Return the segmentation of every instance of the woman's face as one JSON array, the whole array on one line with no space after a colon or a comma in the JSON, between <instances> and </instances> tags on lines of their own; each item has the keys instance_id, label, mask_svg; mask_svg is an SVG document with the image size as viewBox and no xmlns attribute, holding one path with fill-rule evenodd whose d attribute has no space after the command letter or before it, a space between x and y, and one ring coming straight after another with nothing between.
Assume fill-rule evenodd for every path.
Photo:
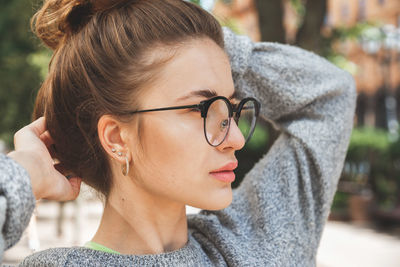
<instances>
[{"instance_id":1,"label":"woman's face","mask_svg":"<svg viewBox=\"0 0 400 267\"><path fill-rule=\"evenodd\" d=\"M235 152L244 146L244 138L233 119L227 137L221 145L213 147L208 144L205 138L203 128L203 119L199 112L184 109L141 113L134 116L141 116L141 137L139 146L132 134L128 145L132 155L131 171L133 183L152 195L160 199L189 205L203 209L215 210L227 207L232 201L231 182L222 182L209 173L230 163L236 163ZM202 96L196 96L194 92L201 90L215 91L217 95L224 96L228 98L234 93L234 88L229 60L224 51L210 39L204 38L188 42L178 49L175 55L162 69L158 79L147 89L140 100L141 106L144 109L196 104L208 98ZM238 103L237 99L232 99L231 103Z\"/></svg>"}]
</instances>

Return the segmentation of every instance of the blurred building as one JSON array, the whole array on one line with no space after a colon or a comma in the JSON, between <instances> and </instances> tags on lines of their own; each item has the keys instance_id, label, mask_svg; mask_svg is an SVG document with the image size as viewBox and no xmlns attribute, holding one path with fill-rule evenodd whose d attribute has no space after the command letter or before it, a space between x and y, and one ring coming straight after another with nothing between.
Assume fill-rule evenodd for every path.
<instances>
[{"instance_id":1,"label":"blurred building","mask_svg":"<svg viewBox=\"0 0 400 267\"><path fill-rule=\"evenodd\" d=\"M378 20L382 21L386 23L394 24L398 24L400 13L400 1L396 0L328 0L329 18L329 24L337 26L347 25L347 26L356 24L358 22L368 20Z\"/></svg>"},{"instance_id":2,"label":"blurred building","mask_svg":"<svg viewBox=\"0 0 400 267\"><path fill-rule=\"evenodd\" d=\"M358 124L374 125L381 128L388 128L389 120L397 120L399 113L399 109L400 63L400 1L396 0L368 0L338 1L329 1L329 13L327 23L330 27L353 26L357 23L367 21L378 22L384 25L391 25L398 28L393 30L399 36L394 38L397 43L397 47L390 46L389 40L372 43L363 43L349 42L340 44L338 49L345 54L348 58L359 66L355 76L360 96L358 100L357 114ZM393 107L393 112L388 111L390 101L390 95L397 99L397 106ZM397 125L393 131L398 131Z\"/></svg>"},{"instance_id":3,"label":"blurred building","mask_svg":"<svg viewBox=\"0 0 400 267\"><path fill-rule=\"evenodd\" d=\"M329 10L327 18L327 23L329 27L352 26L359 22L368 21L379 22L383 24L388 24L400 27L400 0L331 0L329 3ZM374 93L377 89L383 85L383 78L382 67L377 57L383 57L382 53L391 51L380 51L375 55L366 51L362 50L360 45L356 43L342 44L342 48L352 61L359 65L360 69L356 76L359 91L362 91L370 94ZM400 83L398 60L396 53L393 51L391 63L391 76L389 81L394 88Z\"/></svg>"}]
</instances>

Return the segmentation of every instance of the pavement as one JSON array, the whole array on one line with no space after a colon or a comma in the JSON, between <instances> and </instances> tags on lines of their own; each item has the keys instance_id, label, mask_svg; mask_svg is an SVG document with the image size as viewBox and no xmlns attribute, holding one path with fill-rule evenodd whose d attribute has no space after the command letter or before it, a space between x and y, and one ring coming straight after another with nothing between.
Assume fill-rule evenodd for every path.
<instances>
[{"instance_id":1,"label":"pavement","mask_svg":"<svg viewBox=\"0 0 400 267\"><path fill-rule=\"evenodd\" d=\"M20 241L13 247L5 252L3 263L11 265L17 265L21 260L35 251L43 250L52 247L81 245L90 240L95 233L99 224L102 212L102 204L93 198L89 197L80 197L80 201L85 205L79 205L75 202L69 202L64 205L63 210L64 217L59 221L60 205L56 202L39 202L35 212L36 220L31 221L31 225L23 235ZM317 256L317 267L383 267L400 267L400 235L389 234L377 231L367 225L361 225L329 221L324 230ZM188 206L187 213L195 213L199 210ZM77 221L75 214L80 215ZM28 235L32 237L29 242ZM56 227L60 224L61 228Z\"/></svg>"},{"instance_id":2,"label":"pavement","mask_svg":"<svg viewBox=\"0 0 400 267\"><path fill-rule=\"evenodd\" d=\"M371 226L328 221L324 230L317 256L318 267L337 267L341 266L352 267L400 267L400 238L399 229L393 231L393 235L376 230Z\"/></svg>"}]
</instances>

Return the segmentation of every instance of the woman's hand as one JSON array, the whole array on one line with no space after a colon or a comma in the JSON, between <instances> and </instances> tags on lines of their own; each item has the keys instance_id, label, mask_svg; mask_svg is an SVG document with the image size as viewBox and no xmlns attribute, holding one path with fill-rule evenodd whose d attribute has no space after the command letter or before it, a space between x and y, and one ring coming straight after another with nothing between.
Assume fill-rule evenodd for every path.
<instances>
[{"instance_id":1,"label":"woman's hand","mask_svg":"<svg viewBox=\"0 0 400 267\"><path fill-rule=\"evenodd\" d=\"M19 130L14 136L15 151L10 152L8 156L13 159L25 168L28 172L30 176L33 192L37 200L42 198L60 201L74 200L79 194L81 182L81 178L75 177L68 179L55 168L54 161L49 151L53 142L45 126L45 118L42 117Z\"/></svg>"}]
</instances>

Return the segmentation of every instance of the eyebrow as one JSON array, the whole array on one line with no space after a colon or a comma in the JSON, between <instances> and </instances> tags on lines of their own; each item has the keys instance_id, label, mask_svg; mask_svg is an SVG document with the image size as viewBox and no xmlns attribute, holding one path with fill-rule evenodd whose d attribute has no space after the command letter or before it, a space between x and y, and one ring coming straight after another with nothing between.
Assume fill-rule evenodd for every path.
<instances>
[{"instance_id":1,"label":"eyebrow","mask_svg":"<svg viewBox=\"0 0 400 267\"><path fill-rule=\"evenodd\" d=\"M193 97L204 97L208 99L219 95L217 93L215 90L207 89L202 89L204 90L199 90L193 91L188 94L177 99L177 101L184 100ZM237 93L236 91L228 98L229 100L233 99L237 99Z\"/></svg>"}]
</instances>

